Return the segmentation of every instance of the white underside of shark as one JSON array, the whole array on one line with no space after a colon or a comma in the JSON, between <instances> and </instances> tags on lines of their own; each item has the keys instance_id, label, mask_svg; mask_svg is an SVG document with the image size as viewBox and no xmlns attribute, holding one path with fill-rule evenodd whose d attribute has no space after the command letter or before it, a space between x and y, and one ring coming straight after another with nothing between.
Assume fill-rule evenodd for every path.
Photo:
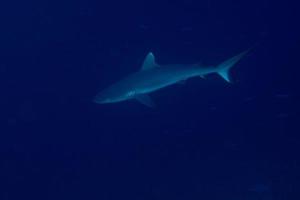
<instances>
[{"instance_id":1,"label":"white underside of shark","mask_svg":"<svg viewBox=\"0 0 300 200\"><path fill-rule=\"evenodd\" d=\"M209 74L216 73L220 75L224 79L228 82L230 82L230 77L229 70L250 50L247 50L227 60L216 66L203 66L198 64L186 65L171 65L161 66L155 62L155 58L152 52L148 53L145 59L140 71L131 74L112 85L102 91L94 98L94 102L101 104L110 103L114 103L129 100L136 99L141 103L150 107L154 107L154 103L148 94L173 84L184 81L190 78L195 77L203 77Z\"/></svg>"}]
</instances>

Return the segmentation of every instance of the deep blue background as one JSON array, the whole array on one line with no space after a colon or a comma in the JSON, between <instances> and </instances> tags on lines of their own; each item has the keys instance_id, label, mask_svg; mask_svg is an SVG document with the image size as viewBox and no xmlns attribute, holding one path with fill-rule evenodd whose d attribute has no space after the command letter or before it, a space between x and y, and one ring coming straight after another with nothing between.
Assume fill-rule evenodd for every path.
<instances>
[{"instance_id":1,"label":"deep blue background","mask_svg":"<svg viewBox=\"0 0 300 200\"><path fill-rule=\"evenodd\" d=\"M203 199L207 200L240 199L296 199L299 188L299 147L300 143L299 128L299 45L299 20L297 5L287 1L256 0L248 1L233 0L137 1L98 1L94 0L40 1L29 1L13 0L0 3L0 87L1 91L0 106L0 199L47 199L51 200L82 199L96 200L143 199L163 200L168 199ZM228 84L219 77L213 75L204 80L196 78L190 80L184 85L177 85L154 93L152 97L158 105L156 109L150 109L133 101L104 106L95 104L91 101L97 92L131 72L137 71L147 53L153 51L159 64L201 62L215 65L255 44L259 44L232 71L234 84Z\"/></svg>"}]
</instances>

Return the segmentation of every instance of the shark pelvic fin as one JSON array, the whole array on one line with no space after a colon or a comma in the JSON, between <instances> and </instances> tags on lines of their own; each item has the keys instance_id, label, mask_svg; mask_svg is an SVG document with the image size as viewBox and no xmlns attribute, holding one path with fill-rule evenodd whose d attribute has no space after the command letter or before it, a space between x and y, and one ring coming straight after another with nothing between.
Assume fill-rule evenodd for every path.
<instances>
[{"instance_id":1,"label":"shark pelvic fin","mask_svg":"<svg viewBox=\"0 0 300 200\"><path fill-rule=\"evenodd\" d=\"M158 66L155 61L155 57L153 53L151 52L149 52L144 61L142 66L141 70L146 70L154 68Z\"/></svg>"},{"instance_id":2,"label":"shark pelvic fin","mask_svg":"<svg viewBox=\"0 0 300 200\"><path fill-rule=\"evenodd\" d=\"M225 61L219 65L217 67L216 71L222 78L228 82L231 82L230 74L230 70L235 64L241 60L243 56L247 54L250 51L248 50L245 51Z\"/></svg>"},{"instance_id":3,"label":"shark pelvic fin","mask_svg":"<svg viewBox=\"0 0 300 200\"><path fill-rule=\"evenodd\" d=\"M149 107L153 107L151 108L155 107L155 104L152 100L149 95L145 94L141 94L139 95L138 95L135 97L137 101L138 101L144 105L148 106Z\"/></svg>"}]
</instances>

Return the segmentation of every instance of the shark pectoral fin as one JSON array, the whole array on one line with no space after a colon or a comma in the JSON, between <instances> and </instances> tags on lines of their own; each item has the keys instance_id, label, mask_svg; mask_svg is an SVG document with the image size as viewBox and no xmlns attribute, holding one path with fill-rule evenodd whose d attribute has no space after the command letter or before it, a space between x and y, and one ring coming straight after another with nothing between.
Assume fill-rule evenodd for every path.
<instances>
[{"instance_id":1,"label":"shark pectoral fin","mask_svg":"<svg viewBox=\"0 0 300 200\"><path fill-rule=\"evenodd\" d=\"M139 94L141 95L137 95L135 98L136 100L145 105L149 107L153 107L151 108L155 107L155 104L150 97L151 96L149 96L146 94Z\"/></svg>"},{"instance_id":2,"label":"shark pectoral fin","mask_svg":"<svg viewBox=\"0 0 300 200\"><path fill-rule=\"evenodd\" d=\"M155 61L155 57L153 53L151 52L149 52L145 59L143 64L141 70L146 70L157 67L158 66Z\"/></svg>"}]
</instances>

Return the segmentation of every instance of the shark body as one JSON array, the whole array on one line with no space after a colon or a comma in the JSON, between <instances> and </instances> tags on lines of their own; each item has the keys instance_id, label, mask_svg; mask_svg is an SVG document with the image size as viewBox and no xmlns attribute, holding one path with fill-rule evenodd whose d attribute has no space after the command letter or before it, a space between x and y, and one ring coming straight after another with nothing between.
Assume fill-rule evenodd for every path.
<instances>
[{"instance_id":1,"label":"shark body","mask_svg":"<svg viewBox=\"0 0 300 200\"><path fill-rule=\"evenodd\" d=\"M131 74L105 89L96 95L94 99L95 103L103 104L108 103L114 103L134 99L147 106L154 107L154 103L151 99L148 94L155 91L173 84L184 81L190 78L195 77L202 77L202 78L206 75L213 73L217 73L224 79L228 82L230 82L230 77L229 72L230 68L234 66L248 51L247 50L231 58L216 66L202 66L198 64L184 65L169 65L163 66L159 65L155 62L155 58L152 52L148 53L145 59L140 71Z\"/></svg>"}]
</instances>

